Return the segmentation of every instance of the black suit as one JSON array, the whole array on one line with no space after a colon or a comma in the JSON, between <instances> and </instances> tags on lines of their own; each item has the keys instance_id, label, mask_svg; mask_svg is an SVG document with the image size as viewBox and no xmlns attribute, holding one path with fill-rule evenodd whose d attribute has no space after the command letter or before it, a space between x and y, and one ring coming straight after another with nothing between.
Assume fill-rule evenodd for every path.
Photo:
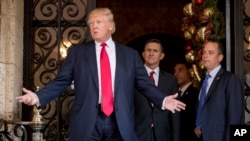
<instances>
[{"instance_id":1,"label":"black suit","mask_svg":"<svg viewBox=\"0 0 250 141\"><path fill-rule=\"evenodd\" d=\"M135 121L136 131L139 141L152 141L153 136L153 132L152 129L154 130L156 137L156 141L179 141L180 139L180 130L179 128L180 124L179 120L180 117L179 112L173 114L169 111L163 111L158 108L154 107L152 107L150 101L148 100L142 95L136 91L135 98ZM176 78L172 75L166 72L162 71L160 71L158 85L158 87L166 96L172 94L176 93L178 90L178 84ZM151 128L151 125L153 121L154 127L155 128Z\"/></svg>"},{"instance_id":2,"label":"black suit","mask_svg":"<svg viewBox=\"0 0 250 141\"><path fill-rule=\"evenodd\" d=\"M180 100L186 104L186 109L180 112L181 118L180 116L181 128L181 141L198 141L198 139L194 132L195 127L196 127L195 123L196 117L196 105L198 97L198 89L196 88L191 84L192 85L189 85L187 89L183 93L183 94L180 98Z\"/></svg>"}]
</instances>

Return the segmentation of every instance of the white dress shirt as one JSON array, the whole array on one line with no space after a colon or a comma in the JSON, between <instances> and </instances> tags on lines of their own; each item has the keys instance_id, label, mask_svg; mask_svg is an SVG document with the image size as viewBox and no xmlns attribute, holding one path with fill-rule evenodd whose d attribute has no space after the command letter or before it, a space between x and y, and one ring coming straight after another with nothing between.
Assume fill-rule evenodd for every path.
<instances>
[{"instance_id":1,"label":"white dress shirt","mask_svg":"<svg viewBox=\"0 0 250 141\"><path fill-rule=\"evenodd\" d=\"M206 89L207 87L206 91L206 95L207 94L210 87L212 83L215 78L215 77L221 68L221 65L218 65L217 67L212 70L209 74L210 74L210 78L208 80L207 85ZM201 91L200 90L199 97L200 98Z\"/></svg>"},{"instance_id":2,"label":"white dress shirt","mask_svg":"<svg viewBox=\"0 0 250 141\"><path fill-rule=\"evenodd\" d=\"M148 73L149 76L151 72L154 71L153 78L154 76L155 85L158 86L159 76L160 71L159 73L160 70L159 67L158 67L153 70L148 67L145 65L144 65Z\"/></svg>"}]
</instances>

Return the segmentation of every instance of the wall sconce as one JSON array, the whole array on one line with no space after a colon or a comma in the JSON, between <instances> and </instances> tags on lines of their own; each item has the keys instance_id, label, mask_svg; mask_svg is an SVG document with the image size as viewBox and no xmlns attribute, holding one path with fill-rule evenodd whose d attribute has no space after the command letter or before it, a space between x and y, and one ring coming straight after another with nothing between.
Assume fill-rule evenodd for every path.
<instances>
[{"instance_id":1,"label":"wall sconce","mask_svg":"<svg viewBox=\"0 0 250 141\"><path fill-rule=\"evenodd\" d=\"M64 60L67 56L68 50L72 45L72 43L68 41L63 41L60 47L60 56L61 60Z\"/></svg>"}]
</instances>

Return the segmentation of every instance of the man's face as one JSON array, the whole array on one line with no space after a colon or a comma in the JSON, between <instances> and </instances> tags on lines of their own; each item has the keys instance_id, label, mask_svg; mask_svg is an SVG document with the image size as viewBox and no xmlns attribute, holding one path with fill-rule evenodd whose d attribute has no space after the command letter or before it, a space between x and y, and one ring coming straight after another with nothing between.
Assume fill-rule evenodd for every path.
<instances>
[{"instance_id":1,"label":"man's face","mask_svg":"<svg viewBox=\"0 0 250 141\"><path fill-rule=\"evenodd\" d=\"M176 76L178 83L179 86L183 86L191 81L191 80L188 70L184 64L177 64L174 69L174 75Z\"/></svg>"},{"instance_id":2,"label":"man's face","mask_svg":"<svg viewBox=\"0 0 250 141\"><path fill-rule=\"evenodd\" d=\"M90 30L91 35L94 40L98 42L103 42L109 39L111 35L111 32L114 27L114 23L109 21L105 15L101 13L95 13L91 15L90 14L88 21L88 23Z\"/></svg>"},{"instance_id":3,"label":"man's face","mask_svg":"<svg viewBox=\"0 0 250 141\"><path fill-rule=\"evenodd\" d=\"M164 54L161 49L161 47L159 43L155 43L153 42L151 43L147 43L144 48L144 50L142 54L143 57L145 61L145 64L149 67L153 69L159 66L160 60L162 60L164 56Z\"/></svg>"},{"instance_id":4,"label":"man's face","mask_svg":"<svg viewBox=\"0 0 250 141\"><path fill-rule=\"evenodd\" d=\"M207 43L206 43L203 49L202 54L202 63L207 70L207 72L211 72L213 69L219 65L223 58L223 55L219 53L218 46L216 43L209 42Z\"/></svg>"}]
</instances>

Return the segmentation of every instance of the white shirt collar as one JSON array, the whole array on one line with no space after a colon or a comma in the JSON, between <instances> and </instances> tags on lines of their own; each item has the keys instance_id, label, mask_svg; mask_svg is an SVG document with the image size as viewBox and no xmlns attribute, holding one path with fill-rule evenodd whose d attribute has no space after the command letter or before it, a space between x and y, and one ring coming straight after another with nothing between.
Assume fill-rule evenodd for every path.
<instances>
[{"instance_id":1,"label":"white shirt collar","mask_svg":"<svg viewBox=\"0 0 250 141\"><path fill-rule=\"evenodd\" d=\"M106 43L108 48L113 47L114 47L114 42L111 37L106 41L104 42ZM100 47L100 44L102 43L95 41L95 45L96 47Z\"/></svg>"},{"instance_id":2,"label":"white shirt collar","mask_svg":"<svg viewBox=\"0 0 250 141\"><path fill-rule=\"evenodd\" d=\"M181 89L182 94L181 92L181 97L187 89L192 83L193 82L190 82L186 84L186 85L179 89L180 91Z\"/></svg>"},{"instance_id":3,"label":"white shirt collar","mask_svg":"<svg viewBox=\"0 0 250 141\"><path fill-rule=\"evenodd\" d=\"M217 74L221 68L221 65L219 65L213 69L209 74L210 74L213 79Z\"/></svg>"},{"instance_id":4,"label":"white shirt collar","mask_svg":"<svg viewBox=\"0 0 250 141\"><path fill-rule=\"evenodd\" d=\"M154 71L157 76L159 75L159 71L160 71L159 67L158 67L153 70L147 66L145 65L144 65L149 75L150 73L150 72Z\"/></svg>"}]
</instances>

